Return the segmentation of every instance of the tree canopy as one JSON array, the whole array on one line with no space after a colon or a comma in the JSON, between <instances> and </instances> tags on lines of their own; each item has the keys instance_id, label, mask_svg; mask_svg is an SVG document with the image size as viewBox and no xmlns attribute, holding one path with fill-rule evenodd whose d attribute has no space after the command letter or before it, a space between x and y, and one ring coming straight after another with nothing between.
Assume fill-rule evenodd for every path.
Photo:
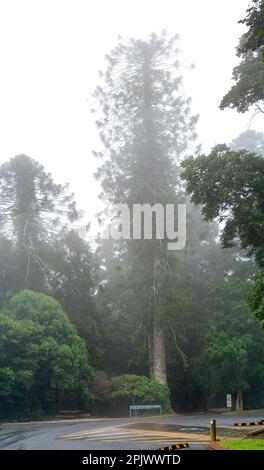
<instances>
[{"instance_id":1,"label":"tree canopy","mask_svg":"<svg viewBox=\"0 0 264 470\"><path fill-rule=\"evenodd\" d=\"M202 204L202 212L207 220L219 219L219 222L226 221L221 237L224 247L232 246L238 237L241 243L241 247L248 249L250 253L258 252L260 256L264 243L263 232L264 208L263 204L264 172L264 160L262 156L244 150L233 151L225 145L219 145L212 149L210 155L202 155L196 158L190 158L184 161L182 165L183 169L182 176L187 182L187 191L192 194L191 200L196 204Z\"/></svg>"},{"instance_id":2,"label":"tree canopy","mask_svg":"<svg viewBox=\"0 0 264 470\"><path fill-rule=\"evenodd\" d=\"M242 37L237 48L237 56L241 58L240 64L233 69L233 79L235 83L223 98L219 108L223 109L229 107L243 113L248 111L253 105L257 112L264 112L263 106L264 94L263 86L264 76L264 64L263 51L264 37L263 33L264 27L264 5L263 0L253 0L253 4L247 11L247 16L240 22L248 26L248 31Z\"/></svg>"},{"instance_id":3,"label":"tree canopy","mask_svg":"<svg viewBox=\"0 0 264 470\"><path fill-rule=\"evenodd\" d=\"M93 398L89 384L93 378L93 372L84 342L77 334L58 302L46 295L26 290L13 297L5 308L0 313L0 377L1 385L0 389L1 401L0 409L2 416L29 417L40 417L44 414L49 414L61 408L65 402L80 406L84 406Z\"/></svg>"}]
</instances>

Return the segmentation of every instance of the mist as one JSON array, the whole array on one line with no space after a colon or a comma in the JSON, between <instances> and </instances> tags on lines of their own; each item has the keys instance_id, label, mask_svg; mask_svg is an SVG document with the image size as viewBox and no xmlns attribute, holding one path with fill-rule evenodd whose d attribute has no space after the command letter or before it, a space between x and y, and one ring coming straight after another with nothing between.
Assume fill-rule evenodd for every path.
<instances>
[{"instance_id":1,"label":"mist","mask_svg":"<svg viewBox=\"0 0 264 470\"><path fill-rule=\"evenodd\" d=\"M264 203L264 135L261 123L264 111L264 0L226 1L141 0L55 1L11 0L0 4L0 122L1 128L0 151L0 449L117 450L172 451L180 448L253 450L264 447L262 411L264 407L264 244L263 237ZM90 454L87 462L98 465L97 454ZM255 427L250 440L243 426Z\"/></svg>"}]
</instances>

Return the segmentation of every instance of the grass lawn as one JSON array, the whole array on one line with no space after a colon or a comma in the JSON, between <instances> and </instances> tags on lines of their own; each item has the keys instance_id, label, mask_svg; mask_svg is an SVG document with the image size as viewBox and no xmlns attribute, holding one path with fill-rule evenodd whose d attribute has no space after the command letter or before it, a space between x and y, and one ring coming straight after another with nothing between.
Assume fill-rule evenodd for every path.
<instances>
[{"instance_id":1,"label":"grass lawn","mask_svg":"<svg viewBox=\"0 0 264 470\"><path fill-rule=\"evenodd\" d=\"M234 450L264 450L264 439L247 439L243 440L235 440L221 441L221 445L227 449Z\"/></svg>"}]
</instances>

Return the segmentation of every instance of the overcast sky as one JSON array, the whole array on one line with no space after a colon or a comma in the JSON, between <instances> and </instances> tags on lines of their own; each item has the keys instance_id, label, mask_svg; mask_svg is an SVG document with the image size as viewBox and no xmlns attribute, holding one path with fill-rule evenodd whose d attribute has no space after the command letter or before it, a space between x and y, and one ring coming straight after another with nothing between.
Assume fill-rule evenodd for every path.
<instances>
[{"instance_id":1,"label":"overcast sky","mask_svg":"<svg viewBox=\"0 0 264 470\"><path fill-rule=\"evenodd\" d=\"M125 37L144 37L153 31L160 32L164 27L171 34L180 33L179 45L188 64L195 63L196 69L188 73L185 80L185 92L193 98L192 112L201 114L197 131L204 151L208 151L215 143L229 142L241 132L249 127L250 115L240 115L234 111L219 111L219 104L222 97L230 87L233 66L237 63L235 48L244 28L236 23L243 17L250 0L49 0L0 0L0 164L17 154L24 153L42 163L53 175L56 182L69 182L74 192L79 206L86 210L88 218L93 221L93 215L98 208L97 196L100 190L92 177L97 164L92 155L92 149L97 148L99 144L89 105L93 91L98 81L98 71L106 66L104 57L115 44L119 34ZM260 119L255 119L250 127L262 131Z\"/></svg>"}]
</instances>

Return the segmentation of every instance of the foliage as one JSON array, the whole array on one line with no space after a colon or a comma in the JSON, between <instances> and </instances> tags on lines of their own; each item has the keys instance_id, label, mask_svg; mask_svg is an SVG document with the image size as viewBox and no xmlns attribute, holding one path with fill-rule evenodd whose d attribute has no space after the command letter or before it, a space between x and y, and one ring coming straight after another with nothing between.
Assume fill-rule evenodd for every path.
<instances>
[{"instance_id":1,"label":"foliage","mask_svg":"<svg viewBox=\"0 0 264 470\"><path fill-rule=\"evenodd\" d=\"M78 406L85 406L92 397L89 384L93 376L93 371L90 365L84 342L77 336L75 328L71 325L66 315L59 304L52 297L26 290L13 297L6 308L2 310L0 317L0 340L1 416L34 417L52 412L63 406L74 403Z\"/></svg>"},{"instance_id":2,"label":"foliage","mask_svg":"<svg viewBox=\"0 0 264 470\"><path fill-rule=\"evenodd\" d=\"M112 387L111 398L127 398L134 404L144 403L153 404L161 404L165 409L169 409L169 390L167 386L159 383L157 381L146 378L148 377L133 375L125 374L120 376L114 377L111 380Z\"/></svg>"},{"instance_id":3,"label":"foliage","mask_svg":"<svg viewBox=\"0 0 264 470\"><path fill-rule=\"evenodd\" d=\"M257 368L246 369L245 373L241 370L242 378L250 384L245 397L246 406L251 406L251 398L257 392L250 387L255 383L257 390L263 388L263 380L260 373L261 361L257 358L262 354L263 346L262 338L263 333L256 323L251 319L246 301L248 292L251 285L248 280L254 272L255 267L253 262L247 259L235 249L228 249L222 250L212 233L212 237L206 243L202 243L189 260L189 267L191 275L188 288L189 294L189 307L184 311L183 322L177 329L177 339L180 347L184 353L187 363L185 367L183 361L179 361L179 356L173 348L173 341L168 351L168 357L169 383L172 394L172 403L175 408L192 409L205 409L209 406L225 406L225 396L233 378L231 368L235 366L237 359L236 355L225 356L224 349L232 346L234 336L234 348L237 341L243 340L245 334L250 332L251 344L255 348L251 349L249 363L253 361ZM231 387L235 394L234 383ZM254 350L256 355L252 356Z\"/></svg>"},{"instance_id":4,"label":"foliage","mask_svg":"<svg viewBox=\"0 0 264 470\"><path fill-rule=\"evenodd\" d=\"M256 51L263 50L264 42L264 4L263 0L252 0L252 4L247 11L247 15L240 23L244 24L248 27L248 31L245 35L243 43L239 49L239 54L245 53L248 51Z\"/></svg>"},{"instance_id":5,"label":"foliage","mask_svg":"<svg viewBox=\"0 0 264 470\"><path fill-rule=\"evenodd\" d=\"M244 150L238 151L231 151L225 144L214 147L209 155L202 155L195 159L191 157L182 163L183 169L182 176L187 182L187 191L192 194L191 200L196 204L202 204L202 212L207 220L217 219L226 223L221 238L224 247L233 246L235 241L239 237L242 248L246 248L252 253L263 247L263 231L264 209L263 203L264 173L264 159L260 156Z\"/></svg>"},{"instance_id":6,"label":"foliage","mask_svg":"<svg viewBox=\"0 0 264 470\"><path fill-rule=\"evenodd\" d=\"M230 392L234 396L238 390L246 391L250 389L253 383L258 383L261 389L264 385L264 368L258 358L262 356L264 352L264 338L263 333L258 323L251 317L246 300L246 296L251 287L251 283L247 280L235 279L231 276L225 280L223 284L218 286L211 294L211 304L213 313L210 320L209 328L204 337L202 360L208 365L211 372L211 394L221 391L223 395Z\"/></svg>"},{"instance_id":7,"label":"foliage","mask_svg":"<svg viewBox=\"0 0 264 470\"><path fill-rule=\"evenodd\" d=\"M253 4L248 8L246 18L240 21L248 27L248 31L243 35L237 48L237 54L241 59L240 64L233 69L233 80L236 82L222 100L220 107L222 109L227 107L236 108L238 112L245 113L253 104L258 112L264 112L263 108L264 92L263 88L264 70L263 50L264 40L264 4L263 0L253 0Z\"/></svg>"},{"instance_id":8,"label":"foliage","mask_svg":"<svg viewBox=\"0 0 264 470\"><path fill-rule=\"evenodd\" d=\"M192 201L197 204L202 204L202 211L206 219L216 219L226 222L221 236L223 247L233 246L240 239L241 247L247 249L249 255L254 255L260 268L260 272L249 300L254 315L261 321L263 320L262 308L263 294L262 272L264 265L264 241L263 237L264 219L263 191L264 185L264 160L262 156L244 150L232 151L226 146L216 146L209 155L202 155L195 159L191 158L184 162L182 176L187 180L187 191L192 193Z\"/></svg>"},{"instance_id":9,"label":"foliage","mask_svg":"<svg viewBox=\"0 0 264 470\"><path fill-rule=\"evenodd\" d=\"M261 54L256 55L250 52L249 52L243 56L240 64L233 69L233 79L236 83L232 86L230 90L223 98L220 105L220 109L224 109L228 107L236 110L241 113L248 111L250 107L254 105L256 109L256 112L264 112L263 107L264 93L263 89L264 71L264 66L262 56Z\"/></svg>"},{"instance_id":10,"label":"foliage","mask_svg":"<svg viewBox=\"0 0 264 470\"><path fill-rule=\"evenodd\" d=\"M254 283L253 288L249 296L249 303L251 310L254 315L261 323L264 328L264 273L262 269L254 278Z\"/></svg>"}]
</instances>

